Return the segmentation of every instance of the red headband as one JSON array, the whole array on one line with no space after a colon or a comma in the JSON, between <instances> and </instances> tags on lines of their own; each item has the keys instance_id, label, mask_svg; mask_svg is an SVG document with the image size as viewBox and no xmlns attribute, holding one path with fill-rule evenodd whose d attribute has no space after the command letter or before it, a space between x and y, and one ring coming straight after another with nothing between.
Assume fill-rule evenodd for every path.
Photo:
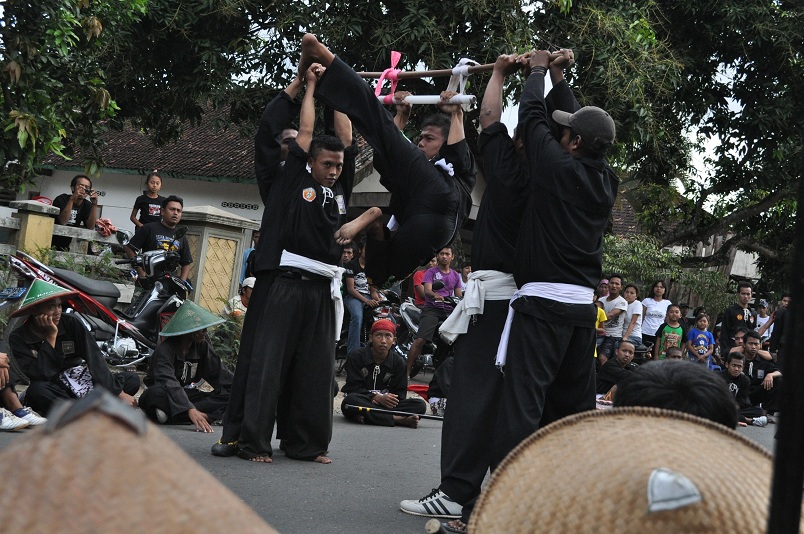
<instances>
[{"instance_id":1,"label":"red headband","mask_svg":"<svg viewBox=\"0 0 804 534\"><path fill-rule=\"evenodd\" d=\"M395 324L391 321L387 319L381 319L375 322L374 322L371 328L371 334L379 330L388 331L395 335L396 329Z\"/></svg>"}]
</instances>

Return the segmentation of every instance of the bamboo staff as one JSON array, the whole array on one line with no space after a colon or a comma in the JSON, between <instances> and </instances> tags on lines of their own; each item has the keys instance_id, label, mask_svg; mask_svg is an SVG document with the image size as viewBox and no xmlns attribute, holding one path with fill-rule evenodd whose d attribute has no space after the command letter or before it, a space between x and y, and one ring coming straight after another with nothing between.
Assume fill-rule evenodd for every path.
<instances>
[{"instance_id":1,"label":"bamboo staff","mask_svg":"<svg viewBox=\"0 0 804 534\"><path fill-rule=\"evenodd\" d=\"M434 77L444 77L453 75L453 69L442 69L440 70L416 71L401 71L397 73L397 79L408 79ZM478 72L487 72L493 70L494 63L481 65L471 66L467 67L466 72L470 74ZM358 72L357 74L364 78L380 78L383 73L381 72Z\"/></svg>"},{"instance_id":2,"label":"bamboo staff","mask_svg":"<svg viewBox=\"0 0 804 534\"><path fill-rule=\"evenodd\" d=\"M424 419L443 420L442 416L429 415L423 414L419 414L407 412L393 410L389 410L378 408L371 408L353 405L349 404L345 404L344 407L349 408L355 409L359 411L383 413L400 416L417 416Z\"/></svg>"}]
</instances>

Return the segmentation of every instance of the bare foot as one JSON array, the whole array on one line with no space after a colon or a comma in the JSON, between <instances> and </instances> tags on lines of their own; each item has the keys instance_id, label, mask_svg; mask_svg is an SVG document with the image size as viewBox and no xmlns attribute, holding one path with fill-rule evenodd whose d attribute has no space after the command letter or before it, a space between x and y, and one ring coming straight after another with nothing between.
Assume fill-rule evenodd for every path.
<instances>
[{"instance_id":1,"label":"bare foot","mask_svg":"<svg viewBox=\"0 0 804 534\"><path fill-rule=\"evenodd\" d=\"M264 463L272 463L272 458L269 456L258 456L248 459L253 462Z\"/></svg>"},{"instance_id":2,"label":"bare foot","mask_svg":"<svg viewBox=\"0 0 804 534\"><path fill-rule=\"evenodd\" d=\"M416 415L412 415L410 416L394 416L395 424L412 428L417 428L420 418Z\"/></svg>"},{"instance_id":3,"label":"bare foot","mask_svg":"<svg viewBox=\"0 0 804 534\"><path fill-rule=\"evenodd\" d=\"M332 460L328 457L323 455L319 455L312 460L314 462L324 464L331 464Z\"/></svg>"},{"instance_id":4,"label":"bare foot","mask_svg":"<svg viewBox=\"0 0 804 534\"><path fill-rule=\"evenodd\" d=\"M323 44L318 41L315 35L307 33L303 36L301 44L302 51L299 66L299 75L302 79L307 70L314 62L318 62L327 67L332 63L334 56Z\"/></svg>"},{"instance_id":5,"label":"bare foot","mask_svg":"<svg viewBox=\"0 0 804 534\"><path fill-rule=\"evenodd\" d=\"M466 532L467 528L467 525L459 519L453 519L446 524L455 531L462 532Z\"/></svg>"}]
</instances>

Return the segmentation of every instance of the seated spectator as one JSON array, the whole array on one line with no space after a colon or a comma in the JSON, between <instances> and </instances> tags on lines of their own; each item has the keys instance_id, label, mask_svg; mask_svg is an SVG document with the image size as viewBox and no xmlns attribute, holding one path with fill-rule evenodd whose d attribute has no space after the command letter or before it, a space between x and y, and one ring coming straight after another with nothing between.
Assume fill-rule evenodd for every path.
<instances>
[{"instance_id":1,"label":"seated spectator","mask_svg":"<svg viewBox=\"0 0 804 534\"><path fill-rule=\"evenodd\" d=\"M230 299L222 310L221 315L225 318L241 318L245 315L256 280L254 277L250 277L243 280L240 290L238 295Z\"/></svg>"},{"instance_id":2,"label":"seated spectator","mask_svg":"<svg viewBox=\"0 0 804 534\"><path fill-rule=\"evenodd\" d=\"M412 276L414 299L414 304L421 309L425 304L425 297L423 279L425 272L429 269L437 266L437 258L433 257L425 266L419 268Z\"/></svg>"},{"instance_id":3,"label":"seated spectator","mask_svg":"<svg viewBox=\"0 0 804 534\"><path fill-rule=\"evenodd\" d=\"M395 415L370 411L363 413L355 408L347 408L347 405L393 410L415 414L424 414L426 410L425 403L420 399L407 399L407 367L402 356L391 350L395 341L396 326L390 320L380 319L372 325L369 345L348 354L346 365L347 377L342 390L346 395L342 403L342 412L345 417L356 422L384 426L392 426L401 425L417 429L419 419L418 415Z\"/></svg>"},{"instance_id":4,"label":"seated spectator","mask_svg":"<svg viewBox=\"0 0 804 534\"><path fill-rule=\"evenodd\" d=\"M729 353L745 354L745 337L749 331L746 327L738 327L734 336L733 339L736 345L730 349ZM760 349L756 352L758 357L764 360L773 361L773 356L769 351Z\"/></svg>"},{"instance_id":5,"label":"seated spectator","mask_svg":"<svg viewBox=\"0 0 804 534\"><path fill-rule=\"evenodd\" d=\"M468 282L468 278L472 271L471 262L467 261L462 264L461 271L461 286L462 290L466 290L466 285Z\"/></svg>"},{"instance_id":6,"label":"seated spectator","mask_svg":"<svg viewBox=\"0 0 804 534\"><path fill-rule=\"evenodd\" d=\"M30 315L21 325L12 332L9 340L12 353L21 370L31 381L25 396L25 403L35 411L47 415L56 400L83 397L96 387L103 387L131 406L137 406L133 396L140 388L140 377L134 372L111 373L97 344L79 318L69 314L62 314L62 298L76 293L40 280L35 280L27 292L19 309L12 316Z\"/></svg>"},{"instance_id":7,"label":"seated spectator","mask_svg":"<svg viewBox=\"0 0 804 534\"><path fill-rule=\"evenodd\" d=\"M727 383L729 390L734 396L738 406L739 424L758 426L763 427L767 425L767 418L764 411L761 407L752 405L749 396L750 378L743 373L745 361L745 355L737 353L730 353L725 363L726 369L721 372L721 375Z\"/></svg>"},{"instance_id":8,"label":"seated spectator","mask_svg":"<svg viewBox=\"0 0 804 534\"><path fill-rule=\"evenodd\" d=\"M597 310L596 325L596 338L600 343L597 342L594 350L594 354L596 369L599 369L600 363L598 356L597 348L605 335L605 330L604 325L607 320L602 301L598 297L597 290L595 291L594 302Z\"/></svg>"},{"instance_id":9,"label":"seated spectator","mask_svg":"<svg viewBox=\"0 0 804 534\"><path fill-rule=\"evenodd\" d=\"M647 362L633 372L630 378L619 386L614 396L613 407L636 406L644 406L674 410L705 418L733 429L737 426L738 418L736 404L724 381L716 374L700 366L675 361Z\"/></svg>"},{"instance_id":10,"label":"seated spectator","mask_svg":"<svg viewBox=\"0 0 804 534\"><path fill-rule=\"evenodd\" d=\"M355 254L355 249L359 247L357 245L355 242L351 242L344 245L342 249L341 263L339 264L343 267L353 259Z\"/></svg>"},{"instance_id":11,"label":"seated spectator","mask_svg":"<svg viewBox=\"0 0 804 534\"><path fill-rule=\"evenodd\" d=\"M630 377L632 373L638 366L632 363L635 349L635 345L630 341L623 339L615 350L614 358L609 359L606 363L602 365L597 375L596 382L596 390L597 394L605 395L615 386Z\"/></svg>"},{"instance_id":12,"label":"seated spectator","mask_svg":"<svg viewBox=\"0 0 804 534\"><path fill-rule=\"evenodd\" d=\"M721 366L713 361L713 355L715 344L715 340L713 334L708 331L709 319L708 314L702 313L696 319L695 327L691 328L687 336L686 347L689 359L694 362L707 365L711 370L720 370Z\"/></svg>"},{"instance_id":13,"label":"seated spectator","mask_svg":"<svg viewBox=\"0 0 804 534\"><path fill-rule=\"evenodd\" d=\"M6 353L0 352L0 407L0 431L10 431L17 430L31 426L41 425L47 420L29 408L23 407L16 392L11 378L9 357Z\"/></svg>"},{"instance_id":14,"label":"seated spectator","mask_svg":"<svg viewBox=\"0 0 804 534\"><path fill-rule=\"evenodd\" d=\"M198 432L213 432L211 424L221 419L228 403L233 374L223 364L210 345L206 333L206 329L223 322L221 318L186 299L160 333L165 339L154 352L144 381L147 388L140 397L140 407L152 421L162 424L193 424ZM195 385L203 380L207 382L215 389L211 392L199 390Z\"/></svg>"},{"instance_id":15,"label":"seated spectator","mask_svg":"<svg viewBox=\"0 0 804 534\"><path fill-rule=\"evenodd\" d=\"M345 265L344 280L345 290L344 306L350 315L347 344L347 355L357 350L361 344L361 334L363 319L364 307L375 308L379 305L380 298L376 288L369 285L365 270L365 248L358 250L358 256Z\"/></svg>"},{"instance_id":16,"label":"seated spectator","mask_svg":"<svg viewBox=\"0 0 804 534\"><path fill-rule=\"evenodd\" d=\"M656 341L653 350L653 360L662 360L666 358L667 349L671 347L676 347L680 348L685 345L685 326L681 319L680 307L674 304L670 304L667 308L665 320L659 327L654 334Z\"/></svg>"},{"instance_id":17,"label":"seated spectator","mask_svg":"<svg viewBox=\"0 0 804 534\"><path fill-rule=\"evenodd\" d=\"M62 210L56 218L56 224L73 227L82 227L88 229L94 229L98 214L97 208L98 194L92 188L92 183L86 175L75 175L70 184L72 193L59 195L54 200L52 205ZM60 250L68 250L72 238L65 236L54 236L52 240L52 246Z\"/></svg>"},{"instance_id":18,"label":"seated spectator","mask_svg":"<svg viewBox=\"0 0 804 534\"><path fill-rule=\"evenodd\" d=\"M745 334L744 354L745 358L744 373L750 378L749 397L753 406L761 406L770 416L779 410L780 397L779 393L781 388L782 375L773 361L759 357L760 352L768 352L761 350L761 336L755 331L750 331Z\"/></svg>"},{"instance_id":19,"label":"seated spectator","mask_svg":"<svg viewBox=\"0 0 804 534\"><path fill-rule=\"evenodd\" d=\"M684 360L683 353L682 349L678 347L669 347L666 352L666 359L673 360Z\"/></svg>"}]
</instances>

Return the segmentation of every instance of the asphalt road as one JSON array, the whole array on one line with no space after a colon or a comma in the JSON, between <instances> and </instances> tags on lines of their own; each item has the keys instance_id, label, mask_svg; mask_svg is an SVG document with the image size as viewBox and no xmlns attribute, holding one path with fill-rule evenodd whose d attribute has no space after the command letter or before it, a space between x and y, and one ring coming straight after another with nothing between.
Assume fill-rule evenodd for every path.
<instances>
[{"instance_id":1,"label":"asphalt road","mask_svg":"<svg viewBox=\"0 0 804 534\"><path fill-rule=\"evenodd\" d=\"M275 446L274 463L258 464L235 458L221 458L210 455L210 448L220 434L220 428L216 426L216 434L198 434L190 426L163 426L162 430L197 462L221 481L278 531L285 534L298 533L423 533L427 519L409 515L398 510L399 500L422 497L438 485L441 421L423 420L418 429L363 426L348 422L336 414L330 451L333 464L324 465L287 459ZM739 432L769 449L773 448L775 424L764 428L740 428ZM0 449L36 429L18 432L0 432Z\"/></svg>"}]
</instances>

